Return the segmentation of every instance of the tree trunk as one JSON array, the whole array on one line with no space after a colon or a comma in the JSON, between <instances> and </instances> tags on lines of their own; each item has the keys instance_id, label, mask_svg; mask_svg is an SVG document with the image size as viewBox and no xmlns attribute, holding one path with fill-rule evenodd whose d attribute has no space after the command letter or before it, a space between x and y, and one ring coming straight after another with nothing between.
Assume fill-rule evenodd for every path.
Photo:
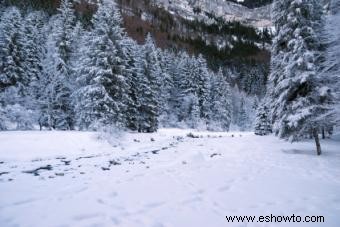
<instances>
[{"instance_id":1,"label":"tree trunk","mask_svg":"<svg viewBox=\"0 0 340 227\"><path fill-rule=\"evenodd\" d=\"M322 151L321 152L321 147L318 133L317 129L313 129L313 136L315 140L317 152L317 155L321 155Z\"/></svg>"},{"instance_id":2,"label":"tree trunk","mask_svg":"<svg viewBox=\"0 0 340 227\"><path fill-rule=\"evenodd\" d=\"M325 133L325 129L326 128L322 127L322 139L325 139L326 138Z\"/></svg>"}]
</instances>

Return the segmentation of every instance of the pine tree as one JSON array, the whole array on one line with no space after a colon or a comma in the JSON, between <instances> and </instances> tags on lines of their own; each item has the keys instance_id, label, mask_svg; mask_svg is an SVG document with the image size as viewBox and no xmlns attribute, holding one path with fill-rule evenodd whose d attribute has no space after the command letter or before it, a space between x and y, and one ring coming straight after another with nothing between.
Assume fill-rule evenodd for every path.
<instances>
[{"instance_id":1,"label":"pine tree","mask_svg":"<svg viewBox=\"0 0 340 227\"><path fill-rule=\"evenodd\" d=\"M164 110L162 104L164 103L160 103L161 99L160 100L161 95L162 81L163 80L162 76L162 71L160 65L160 63L158 59L157 52L153 38L152 38L150 33L149 33L146 38L146 39L145 43L143 47L143 51L145 55L145 61L146 65L145 72L147 77L151 84L151 87L156 94L157 100L157 105L160 113Z\"/></svg>"},{"instance_id":2,"label":"pine tree","mask_svg":"<svg viewBox=\"0 0 340 227\"><path fill-rule=\"evenodd\" d=\"M158 59L161 71L161 79L160 98L160 102L162 107L160 110L160 115L159 119L161 125L163 126L167 126L171 125L171 122L169 122L169 118L171 115L172 109L170 105L172 99L171 97L171 93L174 87L174 83L173 78L171 75L171 64L173 64L170 53L167 51L163 51L159 50L157 51Z\"/></svg>"},{"instance_id":3,"label":"pine tree","mask_svg":"<svg viewBox=\"0 0 340 227\"><path fill-rule=\"evenodd\" d=\"M76 80L78 76L78 72L77 70L79 62L79 59L81 59L83 52L85 46L87 46L87 42L86 37L88 37L87 33L84 29L82 23L78 21L75 26L73 30L71 30L70 39L70 51L68 59L69 71L70 76L69 77L69 83L73 91L76 87Z\"/></svg>"},{"instance_id":4,"label":"pine tree","mask_svg":"<svg viewBox=\"0 0 340 227\"><path fill-rule=\"evenodd\" d=\"M61 59L58 54L58 50L56 46L52 36L49 36L46 45L46 53L43 60L43 74L40 80L39 84L41 87L41 95L39 101L41 114L39 120L40 127L46 127L49 129L59 129L63 130L70 129L71 121L73 120L69 114L71 110L70 103L70 88L68 87L65 69L64 63Z\"/></svg>"},{"instance_id":5,"label":"pine tree","mask_svg":"<svg viewBox=\"0 0 340 227\"><path fill-rule=\"evenodd\" d=\"M187 124L189 127L194 128L198 126L201 118L201 110L199 105L198 88L199 86L197 78L198 72L197 62L195 58L189 57L186 53L182 53L180 56L181 61L179 62L178 67L179 71L176 73L176 77L174 80L175 85L177 94L174 94L177 100L176 110L178 117L178 121Z\"/></svg>"},{"instance_id":6,"label":"pine tree","mask_svg":"<svg viewBox=\"0 0 340 227\"><path fill-rule=\"evenodd\" d=\"M211 112L211 115L209 119L209 127L211 130L218 129L227 130L228 132L231 122L231 95L230 86L228 82L224 79L221 67L216 75L211 75L211 83L210 98L209 102L211 106L210 108Z\"/></svg>"},{"instance_id":7,"label":"pine tree","mask_svg":"<svg viewBox=\"0 0 340 227\"><path fill-rule=\"evenodd\" d=\"M333 109L336 123L339 127L340 123L340 69L340 61L339 63L340 55L340 30L338 29L340 20L340 0L331 0L330 3L330 12L326 19L324 28L322 32L322 40L325 46L325 49L323 55L325 59L322 65L323 66L322 73L327 80L325 81L332 88L335 93L336 97L336 104ZM325 127L327 131L332 131L333 124L329 125L331 126ZM332 119L327 119L328 123Z\"/></svg>"},{"instance_id":8,"label":"pine tree","mask_svg":"<svg viewBox=\"0 0 340 227\"><path fill-rule=\"evenodd\" d=\"M245 105L245 101L244 97L241 97L241 100L239 106L240 104L239 108L238 119L238 125L241 131L245 131L247 129L248 119L248 118Z\"/></svg>"},{"instance_id":9,"label":"pine tree","mask_svg":"<svg viewBox=\"0 0 340 227\"><path fill-rule=\"evenodd\" d=\"M2 92L7 88L11 86L15 86L18 88L18 92L21 92L28 82L28 78L25 77L25 75L22 63L24 58L23 47L22 17L20 12L16 7L11 7L6 9L2 16L0 27L0 88L0 92Z\"/></svg>"},{"instance_id":10,"label":"pine tree","mask_svg":"<svg viewBox=\"0 0 340 227\"><path fill-rule=\"evenodd\" d=\"M235 86L231 88L231 98L232 112L231 117L232 115L232 124L234 125L238 125L239 107L240 107L239 102L240 104L240 96L241 98L239 87L238 89L237 83Z\"/></svg>"},{"instance_id":11,"label":"pine tree","mask_svg":"<svg viewBox=\"0 0 340 227\"><path fill-rule=\"evenodd\" d=\"M163 108L160 103L160 98L162 78L162 74L157 55L157 53L154 42L150 34L148 34L145 44L140 48L136 51L135 60L135 66L137 82L137 99L138 113L139 115L137 119L139 132L153 132L157 131L159 125L159 121L158 119L160 112Z\"/></svg>"},{"instance_id":12,"label":"pine tree","mask_svg":"<svg viewBox=\"0 0 340 227\"><path fill-rule=\"evenodd\" d=\"M136 99L136 104L138 112L137 117L137 127L139 132L148 132L148 133L157 131L158 127L158 118L159 112L158 105L157 94L153 86L154 81L151 81L154 77L153 73L150 69L150 64L146 62L146 58L145 48L137 48L135 51L135 73L137 85L136 88L137 95Z\"/></svg>"},{"instance_id":13,"label":"pine tree","mask_svg":"<svg viewBox=\"0 0 340 227\"><path fill-rule=\"evenodd\" d=\"M61 3L60 8L58 8L58 14L50 18L48 26L46 29L48 35L46 39L46 49L43 64L43 76L40 81L42 98L39 100L41 113L39 123L41 127L44 126L50 129L62 129L60 130L74 129L74 109L71 96L74 89L73 84L71 59L74 49L72 45L73 43L74 28L76 24L76 20L73 5L70 0L62 0Z\"/></svg>"},{"instance_id":14,"label":"pine tree","mask_svg":"<svg viewBox=\"0 0 340 227\"><path fill-rule=\"evenodd\" d=\"M123 42L125 57L126 55L126 67L125 74L126 76L128 89L127 90L127 97L128 95L126 106L126 112L125 116L126 120L126 127L134 131L138 130L138 124L137 120L138 114L138 95L137 86L139 86L137 78L138 74L138 69L135 68L136 64L135 55L140 47L138 46L136 42L131 39L125 39Z\"/></svg>"},{"instance_id":15,"label":"pine tree","mask_svg":"<svg viewBox=\"0 0 340 227\"><path fill-rule=\"evenodd\" d=\"M186 59L187 55L183 53L181 53L177 55L174 53L169 53L169 63L168 61L169 69L169 73L171 78L172 84L173 85L171 90L170 91L170 98L168 103L170 110L169 116L170 120L170 126L174 127L178 127L178 123L183 119L180 120L180 116L182 112L181 108L182 100L183 96L184 96L182 87L181 87L183 79L186 78L182 73L184 68L183 66Z\"/></svg>"},{"instance_id":16,"label":"pine tree","mask_svg":"<svg viewBox=\"0 0 340 227\"><path fill-rule=\"evenodd\" d=\"M8 121L5 110L4 104L0 102L0 131L8 130L6 129L8 128L7 125Z\"/></svg>"},{"instance_id":17,"label":"pine tree","mask_svg":"<svg viewBox=\"0 0 340 227\"><path fill-rule=\"evenodd\" d=\"M29 87L31 79L30 74L26 72L26 64L29 59L27 58L25 50L26 44L24 28L24 21L19 10L17 8L11 7L4 11L0 25L0 102L2 119L5 122L0 125L3 130L8 129L7 125L11 127L11 129L24 130L33 129L34 119L33 112L30 108L31 98L28 96L29 92Z\"/></svg>"},{"instance_id":18,"label":"pine tree","mask_svg":"<svg viewBox=\"0 0 340 227\"><path fill-rule=\"evenodd\" d=\"M121 43L124 34L121 25L121 18L114 4L106 1L100 5L92 21L94 28L88 39L88 48L83 55L79 69L79 75L77 82L79 88L74 95L76 98L76 110L79 127L83 129L91 128L95 129L99 126L112 125L120 127L126 125L124 114L126 109L127 89L128 87L127 80L124 76L125 59L122 58L123 50Z\"/></svg>"},{"instance_id":19,"label":"pine tree","mask_svg":"<svg viewBox=\"0 0 340 227\"><path fill-rule=\"evenodd\" d=\"M269 111L268 107L264 104L266 103L262 103L258 108L257 110L255 122L255 134L258 135L262 136L270 134L272 132L270 120Z\"/></svg>"},{"instance_id":20,"label":"pine tree","mask_svg":"<svg viewBox=\"0 0 340 227\"><path fill-rule=\"evenodd\" d=\"M265 88L266 82L266 73L262 68L261 66L257 65L252 65L250 68L249 65L247 71L248 73L242 78L241 83L243 89L247 94L252 95L264 95Z\"/></svg>"},{"instance_id":21,"label":"pine tree","mask_svg":"<svg viewBox=\"0 0 340 227\"><path fill-rule=\"evenodd\" d=\"M186 101L189 115L188 119L185 121L187 121L187 125L191 128L198 128L200 125L201 120L200 115L199 100L197 96L193 94L192 94L187 97L186 96Z\"/></svg>"},{"instance_id":22,"label":"pine tree","mask_svg":"<svg viewBox=\"0 0 340 227\"><path fill-rule=\"evenodd\" d=\"M321 151L318 134L324 119L328 117L329 105L332 101L330 89L322 84L322 79L317 74L318 69L317 67L316 56L319 50L320 43L316 34L315 30L320 20L320 11L321 7L318 1L314 0L289 0L285 1L275 1L274 6L274 21L278 34L274 41L273 47L272 72L270 79L271 84L269 94L272 112L272 120L274 123L274 132L282 138L288 138L293 141L303 138L305 134L312 133L317 146L317 154L320 155Z\"/></svg>"},{"instance_id":23,"label":"pine tree","mask_svg":"<svg viewBox=\"0 0 340 227\"><path fill-rule=\"evenodd\" d=\"M210 111L209 104L208 99L209 101L209 89L210 91L209 76L208 69L206 61L203 57L202 55L199 55L197 59L197 72L196 76L195 81L197 84L197 93L199 101L200 115L201 119L209 119Z\"/></svg>"},{"instance_id":24,"label":"pine tree","mask_svg":"<svg viewBox=\"0 0 340 227\"><path fill-rule=\"evenodd\" d=\"M252 110L256 111L257 110L258 110L260 103L259 105L259 100L257 96L254 96L254 102L253 100Z\"/></svg>"},{"instance_id":25,"label":"pine tree","mask_svg":"<svg viewBox=\"0 0 340 227\"><path fill-rule=\"evenodd\" d=\"M25 17L24 30L24 53L25 59L23 63L24 71L28 79L29 77L29 83L26 87L25 98L24 97L26 107L32 110L36 113L34 117L35 125L39 117L37 113L39 109L39 105L36 101L46 94L40 93L41 87L40 81L43 74L42 65L45 49L45 36L43 31L44 25L46 21L46 15L41 12L31 12Z\"/></svg>"},{"instance_id":26,"label":"pine tree","mask_svg":"<svg viewBox=\"0 0 340 227\"><path fill-rule=\"evenodd\" d=\"M75 12L71 0L62 0L60 6L58 9L59 13L55 22L55 26L53 28L54 42L55 40L57 46L60 57L64 62L66 70L70 71L69 65L69 61L72 54L73 49L72 45L74 32L74 29L76 25L76 21Z\"/></svg>"}]
</instances>

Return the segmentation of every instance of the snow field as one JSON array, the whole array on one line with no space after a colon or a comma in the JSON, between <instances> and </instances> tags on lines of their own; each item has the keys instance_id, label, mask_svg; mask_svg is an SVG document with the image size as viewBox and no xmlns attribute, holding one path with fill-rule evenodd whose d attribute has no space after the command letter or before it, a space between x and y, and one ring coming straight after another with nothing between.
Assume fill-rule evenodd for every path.
<instances>
[{"instance_id":1,"label":"snow field","mask_svg":"<svg viewBox=\"0 0 340 227\"><path fill-rule=\"evenodd\" d=\"M192 131L195 138L188 137L189 130L171 129L162 129L158 133L150 134L127 133L113 139L109 143L98 138L98 134L87 132L0 132L0 226L99 226L146 227L227 226L254 226L258 227L271 226L322 226L337 227L340 220L340 155L339 151L340 137L322 142L324 153L321 157L316 157L313 142L309 141L293 144L288 143L271 136L263 137L256 136L251 133L217 133ZM228 223L224 216L228 215L324 215L326 223Z\"/></svg>"}]
</instances>

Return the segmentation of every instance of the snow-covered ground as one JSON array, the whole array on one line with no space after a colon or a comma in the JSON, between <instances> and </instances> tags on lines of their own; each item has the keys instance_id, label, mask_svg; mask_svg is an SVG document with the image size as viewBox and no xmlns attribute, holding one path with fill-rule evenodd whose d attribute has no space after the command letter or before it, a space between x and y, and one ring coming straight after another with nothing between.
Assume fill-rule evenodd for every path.
<instances>
[{"instance_id":1,"label":"snow-covered ground","mask_svg":"<svg viewBox=\"0 0 340 227\"><path fill-rule=\"evenodd\" d=\"M0 132L0 226L112 226L135 227L182 227L269 226L317 226L338 227L340 222L340 136L322 142L324 153L321 157L316 157L314 145L311 141L293 144L281 141L272 136L258 137L250 133L227 133L193 132L198 138L187 137L189 130L164 129L154 134L139 134L129 133L114 139L109 143L90 132ZM228 223L225 216L238 215L272 215L323 215L326 223Z\"/></svg>"}]
</instances>

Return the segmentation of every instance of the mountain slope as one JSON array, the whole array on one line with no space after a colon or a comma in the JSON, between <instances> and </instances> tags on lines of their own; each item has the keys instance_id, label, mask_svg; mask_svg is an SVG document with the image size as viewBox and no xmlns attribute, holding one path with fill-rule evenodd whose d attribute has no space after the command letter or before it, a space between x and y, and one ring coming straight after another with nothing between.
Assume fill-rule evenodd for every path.
<instances>
[{"instance_id":1,"label":"mountain slope","mask_svg":"<svg viewBox=\"0 0 340 227\"><path fill-rule=\"evenodd\" d=\"M173 14L179 15L190 20L203 20L209 23L209 14L222 18L226 21L238 21L245 24L250 25L257 27L271 27L270 9L270 5L266 5L259 8L251 9L241 5L229 1L219 0L156 0L155 3L168 11Z\"/></svg>"},{"instance_id":2,"label":"mountain slope","mask_svg":"<svg viewBox=\"0 0 340 227\"><path fill-rule=\"evenodd\" d=\"M252 23L258 23L265 24L265 20L255 18L256 15L260 15L259 11L253 11L243 6L224 1L225 5L220 5L221 13L215 13L210 12L215 5L204 0L194 2L176 0L171 2L160 0L153 1L123 0L118 0L117 2L123 15L126 29L130 36L142 43L146 34L150 32L154 36L159 47L166 48L185 49L190 52L197 53L202 53L217 64L231 62L235 60L239 63L240 59L252 59L256 61L269 63L269 53L267 50L271 40L269 29L260 30L253 27ZM228 16L220 17L222 12L229 12ZM196 4L200 4L203 6L197 11ZM257 10L263 10L263 8Z\"/></svg>"}]
</instances>

